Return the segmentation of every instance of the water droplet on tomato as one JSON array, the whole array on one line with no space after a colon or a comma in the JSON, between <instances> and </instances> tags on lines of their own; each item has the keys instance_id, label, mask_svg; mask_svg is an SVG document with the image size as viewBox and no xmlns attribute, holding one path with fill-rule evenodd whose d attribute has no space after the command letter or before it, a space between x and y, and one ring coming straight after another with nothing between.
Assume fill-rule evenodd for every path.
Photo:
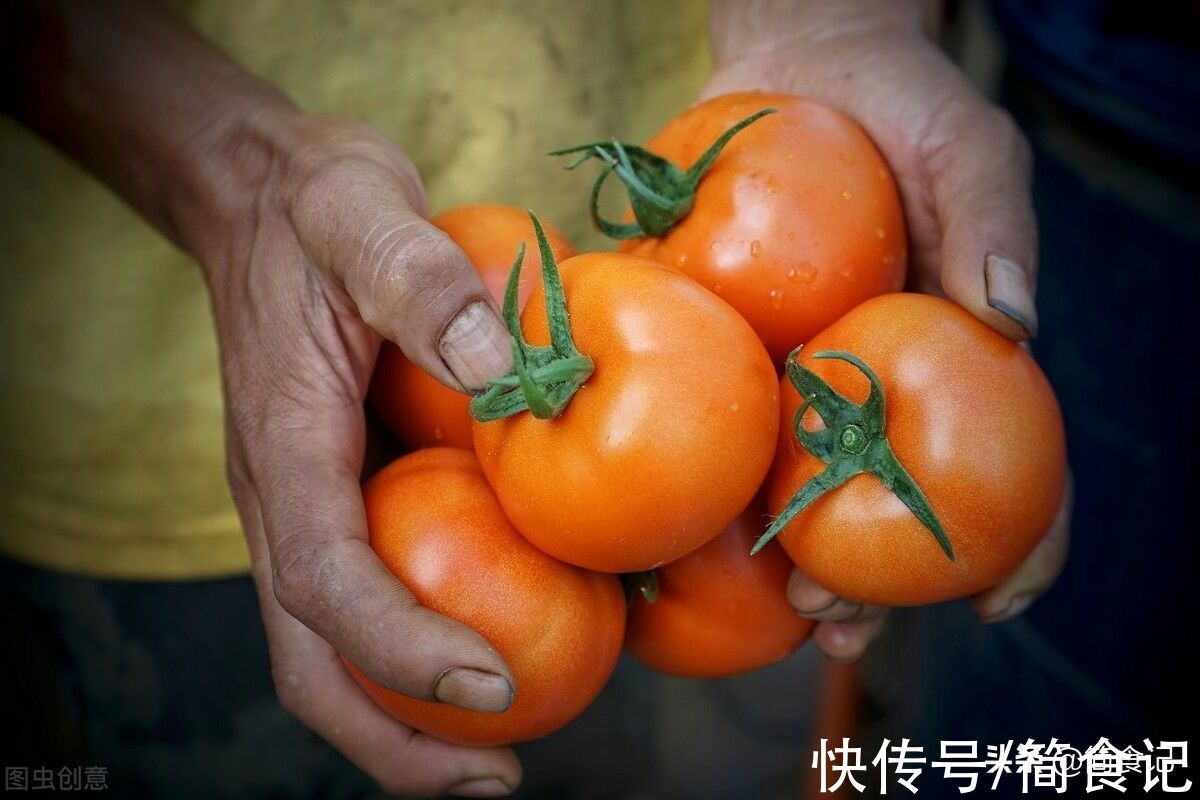
<instances>
[{"instance_id":1,"label":"water droplet on tomato","mask_svg":"<svg viewBox=\"0 0 1200 800\"><path fill-rule=\"evenodd\" d=\"M756 258L760 256L762 251L762 246L761 241L756 239L757 240L753 240L750 246L750 253L752 257Z\"/></svg>"},{"instance_id":2,"label":"water droplet on tomato","mask_svg":"<svg viewBox=\"0 0 1200 800\"><path fill-rule=\"evenodd\" d=\"M688 257L686 253L682 253L677 256L676 261L676 265L682 266L686 264L688 260Z\"/></svg>"},{"instance_id":3,"label":"water droplet on tomato","mask_svg":"<svg viewBox=\"0 0 1200 800\"><path fill-rule=\"evenodd\" d=\"M739 411L739 405L736 401L730 404L729 409L731 412L735 412Z\"/></svg>"},{"instance_id":4,"label":"water droplet on tomato","mask_svg":"<svg viewBox=\"0 0 1200 800\"><path fill-rule=\"evenodd\" d=\"M798 268L789 269L788 276L792 282L801 283L811 283L815 279L817 271L816 268L809 264L803 264Z\"/></svg>"},{"instance_id":5,"label":"water droplet on tomato","mask_svg":"<svg viewBox=\"0 0 1200 800\"><path fill-rule=\"evenodd\" d=\"M445 438L445 431L440 427L434 427L433 433L435 440L440 441Z\"/></svg>"},{"instance_id":6,"label":"water droplet on tomato","mask_svg":"<svg viewBox=\"0 0 1200 800\"><path fill-rule=\"evenodd\" d=\"M842 195L844 200L848 201L852 199L852 193L848 190L843 190Z\"/></svg>"},{"instance_id":7,"label":"water droplet on tomato","mask_svg":"<svg viewBox=\"0 0 1200 800\"><path fill-rule=\"evenodd\" d=\"M883 228L878 227L874 229L876 237L881 239L885 238L886 233Z\"/></svg>"},{"instance_id":8,"label":"water droplet on tomato","mask_svg":"<svg viewBox=\"0 0 1200 800\"><path fill-rule=\"evenodd\" d=\"M787 240L790 241L795 241L796 236L794 232L789 232L787 235Z\"/></svg>"},{"instance_id":9,"label":"water droplet on tomato","mask_svg":"<svg viewBox=\"0 0 1200 800\"><path fill-rule=\"evenodd\" d=\"M781 309L783 306L783 292L777 289L773 289L769 293L770 302L772 307L776 309Z\"/></svg>"}]
</instances>

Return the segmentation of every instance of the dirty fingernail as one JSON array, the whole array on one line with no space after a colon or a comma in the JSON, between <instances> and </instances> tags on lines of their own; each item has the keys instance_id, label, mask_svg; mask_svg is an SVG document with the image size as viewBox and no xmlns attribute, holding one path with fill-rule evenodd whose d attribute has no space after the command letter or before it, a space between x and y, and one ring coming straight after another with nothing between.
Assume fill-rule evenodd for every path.
<instances>
[{"instance_id":1,"label":"dirty fingernail","mask_svg":"<svg viewBox=\"0 0 1200 800\"><path fill-rule=\"evenodd\" d=\"M453 668L444 672L436 681L433 694L438 701L471 710L494 713L503 712L510 707L513 697L513 690L507 679L500 675L469 668Z\"/></svg>"},{"instance_id":2,"label":"dirty fingernail","mask_svg":"<svg viewBox=\"0 0 1200 800\"><path fill-rule=\"evenodd\" d=\"M465 389L477 391L486 388L488 380L503 376L512 368L511 338L506 328L494 310L486 302L480 301L464 307L446 327L437 346L444 362Z\"/></svg>"},{"instance_id":3,"label":"dirty fingernail","mask_svg":"<svg viewBox=\"0 0 1200 800\"><path fill-rule=\"evenodd\" d=\"M1007 316L1023 328L1029 338L1036 337L1038 324L1036 308L1034 304L1032 291L1026 271L1010 260L996 255L987 255L985 262L985 279L988 302L991 307Z\"/></svg>"},{"instance_id":4,"label":"dirty fingernail","mask_svg":"<svg viewBox=\"0 0 1200 800\"><path fill-rule=\"evenodd\" d=\"M480 778L466 780L454 785L448 790L448 794L463 797L473 798L480 797L493 797L506 795L511 793L511 789L498 778Z\"/></svg>"}]
</instances>

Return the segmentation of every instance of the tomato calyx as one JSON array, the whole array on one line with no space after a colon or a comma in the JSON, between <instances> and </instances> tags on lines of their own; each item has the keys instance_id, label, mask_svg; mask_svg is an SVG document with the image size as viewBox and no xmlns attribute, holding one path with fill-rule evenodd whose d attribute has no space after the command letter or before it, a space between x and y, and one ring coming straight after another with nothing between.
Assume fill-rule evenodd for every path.
<instances>
[{"instance_id":1,"label":"tomato calyx","mask_svg":"<svg viewBox=\"0 0 1200 800\"><path fill-rule=\"evenodd\" d=\"M593 186L590 202L590 210L593 222L604 234L615 240L664 235L691 211L697 186L729 141L744 128L762 117L776 112L775 108L766 108L738 122L723 133L687 171L681 170L667 160L638 146L614 140L588 143L552 151L550 155L581 154L566 169L574 169L591 158L598 158L605 166ZM610 174L615 174L626 187L636 222L623 224L611 223L600 216L598 205L601 188Z\"/></svg>"},{"instance_id":2,"label":"tomato calyx","mask_svg":"<svg viewBox=\"0 0 1200 800\"><path fill-rule=\"evenodd\" d=\"M657 570L652 569L644 571L622 574L620 577L626 593L627 603L632 606L638 594L642 595L646 602L652 604L657 600L659 592L659 584Z\"/></svg>"},{"instance_id":3,"label":"tomato calyx","mask_svg":"<svg viewBox=\"0 0 1200 800\"><path fill-rule=\"evenodd\" d=\"M801 348L797 347L788 357L786 370L790 381L804 400L794 416L793 427L796 438L806 451L827 464L825 469L802 486L755 544L751 552L755 554L816 499L842 485L859 473L871 473L897 496L932 534L944 553L951 561L955 560L952 544L923 492L896 457L885 432L885 397L883 387L876 373L856 355L842 351L820 351L812 355L818 359L835 359L847 362L859 369L870 381L871 389L865 402L859 406L837 392L822 378L797 361ZM808 431L803 424L803 418L811 407L826 425L821 431Z\"/></svg>"},{"instance_id":4,"label":"tomato calyx","mask_svg":"<svg viewBox=\"0 0 1200 800\"><path fill-rule=\"evenodd\" d=\"M512 373L488 382L490 387L470 401L470 413L478 421L485 422L508 417L527 410L540 420L560 416L578 390L595 369L593 361L577 349L572 336L560 274L544 230L535 214L529 211L539 246L551 344L547 346L531 346L524 338L517 306L520 272L525 250L524 241L520 245L506 284L503 306L503 318L512 338L514 365Z\"/></svg>"}]
</instances>

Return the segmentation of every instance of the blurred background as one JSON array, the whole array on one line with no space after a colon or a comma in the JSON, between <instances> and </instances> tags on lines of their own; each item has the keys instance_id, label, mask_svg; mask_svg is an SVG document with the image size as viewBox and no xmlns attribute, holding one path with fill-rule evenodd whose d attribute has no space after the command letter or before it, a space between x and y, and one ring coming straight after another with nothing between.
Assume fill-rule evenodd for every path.
<instances>
[{"instance_id":1,"label":"blurred background","mask_svg":"<svg viewBox=\"0 0 1200 800\"><path fill-rule=\"evenodd\" d=\"M1200 240L1200 6L1197 2L966 0L950 6L944 46L975 83L1013 114L1033 146L1041 247L1038 301L1042 328L1032 347L1064 405L1075 484L1073 543L1065 571L1053 589L1019 619L982 626L964 603L896 611L860 666L829 669L812 646L755 675L705 683L660 677L625 657L608 691L577 722L550 738L519 747L527 778L518 796L536 798L796 798L813 794L812 748L818 731L849 736L868 761L884 739L910 739L933 758L942 740L1069 742L1083 750L1104 736L1119 745L1193 737L1197 708L1196 624L1198 389L1195 352ZM93 429L87 401L57 407L5 376L38 360L54 381L56 348L88 348L85 329L65 338L51 330L28 293L0 291L0 526L10 526L0 572L5 765L105 764L112 788L124 796L218 797L247 784L264 796L368 797L371 782L276 707L251 585L233 574L245 556L234 548L204 581L95 580L35 566L40 543L19 527L45 511L28 487L46 447L39 430L75 437L78 457L66 477L107 514L130 514L152 525L184 479L192 496L224 496L218 441L198 448L214 457L149 487L105 484L104 459L121 448L158 446L138 439L137 426ZM98 241L146 265L147 280L178 283L190 301L164 312L158 328L120 331L110 352L92 352L96 393L111 393L122 340L159 335L178 374L138 375L136 363L119 368L123 380L165 385L201 373L209 390L216 379L211 336L171 338L209 325L199 277L167 243L132 232L118 203L86 203L106 191L6 119L0 124L0 274L7 285L29 286L26 261L41 258L87 263ZM661 61L636 62L624 110L556 133L555 143L582 140L599 127L642 141L703 81L706 62L703 10L657 21L631 2L620 24L647 31L668 23L689 46L658 57L683 66L666 76ZM265 75L306 67L286 46L256 45L251 26L227 28L213 4L176 4L246 64ZM430 142L420 163L435 207L446 207L472 186L474 155L442 168L447 143ZM93 276L56 289L57 303L137 303L140 291ZM306 74L311 96L301 101L334 112L362 87L349 59L341 76ZM232 523L225 504L197 509L196 550L208 548L205 531ZM525 202L550 188L526 184L481 187L499 200ZM37 229L36 215L52 205L73 216L70 232ZM929 769L919 783L921 797L959 796L957 787ZM166 445L190 452L204 430L183 422ZM581 214L558 223L585 246L598 244ZM220 404L202 388L191 399L212 426ZM134 761L153 764L147 784L128 783ZM489 122L456 119L462 105L450 103L440 119L471 125ZM442 90L487 93L482 84ZM84 196L65 191L78 180Z\"/></svg>"}]
</instances>

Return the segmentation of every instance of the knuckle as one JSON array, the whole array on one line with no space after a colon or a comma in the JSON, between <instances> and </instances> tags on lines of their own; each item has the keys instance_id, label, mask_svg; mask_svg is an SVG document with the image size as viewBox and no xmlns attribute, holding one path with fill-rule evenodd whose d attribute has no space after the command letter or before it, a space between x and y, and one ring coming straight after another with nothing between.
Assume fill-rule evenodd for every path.
<instances>
[{"instance_id":1,"label":"knuckle","mask_svg":"<svg viewBox=\"0 0 1200 800\"><path fill-rule=\"evenodd\" d=\"M290 537L276 545L272 552L272 589L275 597L285 611L303 622L310 617L314 608L319 602L319 583L325 560L313 547L292 543Z\"/></svg>"},{"instance_id":2,"label":"knuckle","mask_svg":"<svg viewBox=\"0 0 1200 800\"><path fill-rule=\"evenodd\" d=\"M364 320L373 327L402 319L410 322L428 309L437 307L444 296L454 288L459 279L461 270L455 269L463 260L462 252L446 236L418 219L383 226L364 243L363 290L376 301L363 308Z\"/></svg>"},{"instance_id":3,"label":"knuckle","mask_svg":"<svg viewBox=\"0 0 1200 800\"><path fill-rule=\"evenodd\" d=\"M309 156L306 160L311 162L300 170L303 174L293 195L291 210L292 217L311 227L332 209L349 207L351 193L367 172L367 165L361 157L352 153L338 153L321 156Z\"/></svg>"},{"instance_id":4,"label":"knuckle","mask_svg":"<svg viewBox=\"0 0 1200 800\"><path fill-rule=\"evenodd\" d=\"M294 672L288 671L276 670L273 676L275 692L281 706L290 714L302 720L307 716L307 704L309 693L300 676Z\"/></svg>"}]
</instances>

